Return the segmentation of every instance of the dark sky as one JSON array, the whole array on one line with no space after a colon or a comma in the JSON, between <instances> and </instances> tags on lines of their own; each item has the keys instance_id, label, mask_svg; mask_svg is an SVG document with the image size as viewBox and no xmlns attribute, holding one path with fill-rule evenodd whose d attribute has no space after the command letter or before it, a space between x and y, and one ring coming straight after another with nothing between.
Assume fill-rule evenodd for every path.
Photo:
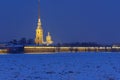
<instances>
[{"instance_id":1,"label":"dark sky","mask_svg":"<svg viewBox=\"0 0 120 80\"><path fill-rule=\"evenodd\" d=\"M44 31L44 35L46 35L48 31L51 32L54 42L90 42L109 43L115 43L120 42L120 0L41 0L40 6L41 8L41 19ZM0 0L0 41L9 41L13 39L19 39L23 37L30 38L35 38L35 31L37 24L38 10L38 1L36 0Z\"/></svg>"}]
</instances>

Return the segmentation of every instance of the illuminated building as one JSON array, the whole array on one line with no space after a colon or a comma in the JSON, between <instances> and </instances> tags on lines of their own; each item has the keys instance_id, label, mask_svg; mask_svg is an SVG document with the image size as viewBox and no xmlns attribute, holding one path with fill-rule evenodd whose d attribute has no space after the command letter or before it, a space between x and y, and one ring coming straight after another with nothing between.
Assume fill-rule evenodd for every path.
<instances>
[{"instance_id":1,"label":"illuminated building","mask_svg":"<svg viewBox=\"0 0 120 80\"><path fill-rule=\"evenodd\" d=\"M50 33L48 31L48 35L46 37L46 44L49 45L53 43Z\"/></svg>"},{"instance_id":2,"label":"illuminated building","mask_svg":"<svg viewBox=\"0 0 120 80\"><path fill-rule=\"evenodd\" d=\"M45 43L43 38L44 36L42 26L40 18L40 2L39 0L38 11L38 23L36 31L35 44L38 45L47 44L48 45L53 43L52 39L51 38L50 33L48 31L48 36L46 36L46 41Z\"/></svg>"},{"instance_id":3,"label":"illuminated building","mask_svg":"<svg viewBox=\"0 0 120 80\"><path fill-rule=\"evenodd\" d=\"M39 45L40 44L44 44L43 37L43 28L42 30L41 24L40 17L38 20L38 25L36 30L36 34L35 43Z\"/></svg>"}]
</instances>

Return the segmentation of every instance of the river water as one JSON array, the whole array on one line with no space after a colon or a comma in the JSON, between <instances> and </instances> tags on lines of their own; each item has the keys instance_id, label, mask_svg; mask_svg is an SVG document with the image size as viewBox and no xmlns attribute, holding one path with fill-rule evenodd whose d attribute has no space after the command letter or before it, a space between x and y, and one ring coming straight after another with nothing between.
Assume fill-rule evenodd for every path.
<instances>
[{"instance_id":1,"label":"river water","mask_svg":"<svg viewBox=\"0 0 120 80\"><path fill-rule=\"evenodd\" d=\"M86 52L84 53L49 53L43 54L39 53L25 54L21 53L17 54L5 54L0 55L0 80L120 80L120 53L114 53L110 52L104 53Z\"/></svg>"}]
</instances>

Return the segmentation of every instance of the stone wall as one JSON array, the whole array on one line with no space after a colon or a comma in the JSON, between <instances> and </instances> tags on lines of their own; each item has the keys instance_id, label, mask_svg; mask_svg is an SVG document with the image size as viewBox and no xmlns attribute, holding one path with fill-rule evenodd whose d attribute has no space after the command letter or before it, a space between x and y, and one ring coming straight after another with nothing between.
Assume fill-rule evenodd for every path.
<instances>
[{"instance_id":1,"label":"stone wall","mask_svg":"<svg viewBox=\"0 0 120 80\"><path fill-rule=\"evenodd\" d=\"M0 49L0 53L8 53L8 50L6 49Z\"/></svg>"},{"instance_id":2,"label":"stone wall","mask_svg":"<svg viewBox=\"0 0 120 80\"><path fill-rule=\"evenodd\" d=\"M24 52L27 53L31 53L35 52L33 53L37 52L35 53L46 52L111 52L115 51L117 51L115 52L120 51L120 49L118 49L110 47L48 47L34 46L25 46L24 48Z\"/></svg>"}]
</instances>

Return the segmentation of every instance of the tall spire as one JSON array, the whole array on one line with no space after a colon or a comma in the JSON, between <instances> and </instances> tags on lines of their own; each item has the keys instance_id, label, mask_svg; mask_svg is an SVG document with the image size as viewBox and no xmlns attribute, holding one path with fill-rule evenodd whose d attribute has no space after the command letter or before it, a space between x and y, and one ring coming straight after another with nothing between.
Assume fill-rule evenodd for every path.
<instances>
[{"instance_id":1,"label":"tall spire","mask_svg":"<svg viewBox=\"0 0 120 80\"><path fill-rule=\"evenodd\" d=\"M40 0L38 0L38 28L42 28L41 25L40 14Z\"/></svg>"},{"instance_id":2,"label":"tall spire","mask_svg":"<svg viewBox=\"0 0 120 80\"><path fill-rule=\"evenodd\" d=\"M38 0L38 19L40 19L40 0Z\"/></svg>"},{"instance_id":3,"label":"tall spire","mask_svg":"<svg viewBox=\"0 0 120 80\"><path fill-rule=\"evenodd\" d=\"M40 0L38 0L38 23L36 31L35 43L38 45L46 44L49 45L53 43L52 39L51 38L50 33L48 31L48 36L46 36L46 42L44 42L44 38L43 31L40 18Z\"/></svg>"}]
</instances>

